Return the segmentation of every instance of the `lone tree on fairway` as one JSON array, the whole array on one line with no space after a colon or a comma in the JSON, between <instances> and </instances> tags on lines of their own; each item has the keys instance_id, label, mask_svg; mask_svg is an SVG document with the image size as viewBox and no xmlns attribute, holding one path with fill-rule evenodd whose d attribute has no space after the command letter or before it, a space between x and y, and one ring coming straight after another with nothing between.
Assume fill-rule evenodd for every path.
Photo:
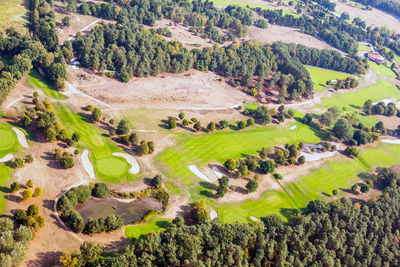
<instances>
[{"instance_id":1,"label":"lone tree on fairway","mask_svg":"<svg viewBox=\"0 0 400 267\"><path fill-rule=\"evenodd\" d=\"M232 159L228 159L224 164L225 168L230 171L232 171L236 168L236 164L235 160Z\"/></svg>"},{"instance_id":2,"label":"lone tree on fairway","mask_svg":"<svg viewBox=\"0 0 400 267\"><path fill-rule=\"evenodd\" d=\"M258 182L255 180L251 180L246 184L246 188L249 193L256 192L258 188Z\"/></svg>"},{"instance_id":3,"label":"lone tree on fairway","mask_svg":"<svg viewBox=\"0 0 400 267\"><path fill-rule=\"evenodd\" d=\"M99 122L101 118L102 112L99 110L101 109L95 108L92 111L92 113L91 118L92 122Z\"/></svg>"}]
</instances>

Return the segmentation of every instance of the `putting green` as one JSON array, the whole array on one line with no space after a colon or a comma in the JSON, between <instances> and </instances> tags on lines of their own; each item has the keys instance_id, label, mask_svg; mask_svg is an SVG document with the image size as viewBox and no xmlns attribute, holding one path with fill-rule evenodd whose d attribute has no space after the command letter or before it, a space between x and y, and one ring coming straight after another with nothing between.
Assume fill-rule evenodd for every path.
<instances>
[{"instance_id":1,"label":"putting green","mask_svg":"<svg viewBox=\"0 0 400 267\"><path fill-rule=\"evenodd\" d=\"M0 151L7 150L11 148L15 143L17 140L14 132L7 130L0 129Z\"/></svg>"},{"instance_id":2,"label":"putting green","mask_svg":"<svg viewBox=\"0 0 400 267\"><path fill-rule=\"evenodd\" d=\"M95 169L101 174L105 176L117 178L127 174L129 168L128 164L125 160L116 158L114 157L110 157L112 158L108 158L102 159L97 161L95 165Z\"/></svg>"}]
</instances>

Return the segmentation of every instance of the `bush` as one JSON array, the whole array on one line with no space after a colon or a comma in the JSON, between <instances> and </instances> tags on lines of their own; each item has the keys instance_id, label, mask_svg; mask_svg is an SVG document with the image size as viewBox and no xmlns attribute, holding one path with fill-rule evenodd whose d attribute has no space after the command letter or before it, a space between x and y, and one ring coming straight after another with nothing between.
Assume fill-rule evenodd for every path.
<instances>
[{"instance_id":1,"label":"bush","mask_svg":"<svg viewBox=\"0 0 400 267\"><path fill-rule=\"evenodd\" d=\"M181 120L185 118L185 113L181 112L179 115L179 117Z\"/></svg>"},{"instance_id":2,"label":"bush","mask_svg":"<svg viewBox=\"0 0 400 267\"><path fill-rule=\"evenodd\" d=\"M95 108L92 111L91 118L92 122L99 122L101 118L102 112L99 110L101 109Z\"/></svg>"},{"instance_id":3,"label":"bush","mask_svg":"<svg viewBox=\"0 0 400 267\"><path fill-rule=\"evenodd\" d=\"M208 131L212 132L213 131L215 130L216 126L214 122L210 122L207 127Z\"/></svg>"},{"instance_id":4,"label":"bush","mask_svg":"<svg viewBox=\"0 0 400 267\"><path fill-rule=\"evenodd\" d=\"M76 155L80 154L80 150L79 149L75 149L74 151L74 155Z\"/></svg>"},{"instance_id":5,"label":"bush","mask_svg":"<svg viewBox=\"0 0 400 267\"><path fill-rule=\"evenodd\" d=\"M72 135L71 139L76 142L79 142L80 140L80 134L76 132L75 131Z\"/></svg>"},{"instance_id":6,"label":"bush","mask_svg":"<svg viewBox=\"0 0 400 267\"><path fill-rule=\"evenodd\" d=\"M19 191L21 186L20 185L18 182L13 182L10 186L11 190L14 192Z\"/></svg>"},{"instance_id":7,"label":"bush","mask_svg":"<svg viewBox=\"0 0 400 267\"><path fill-rule=\"evenodd\" d=\"M223 129L228 128L229 124L230 123L226 120L221 120L219 123L220 130L221 129Z\"/></svg>"},{"instance_id":8,"label":"bush","mask_svg":"<svg viewBox=\"0 0 400 267\"><path fill-rule=\"evenodd\" d=\"M106 184L102 183L96 183L93 189L92 190L92 196L99 198L105 198L109 193L110 192L109 189Z\"/></svg>"},{"instance_id":9,"label":"bush","mask_svg":"<svg viewBox=\"0 0 400 267\"><path fill-rule=\"evenodd\" d=\"M23 191L22 196L25 201L27 201L31 199L32 197L32 193L30 189L27 189Z\"/></svg>"},{"instance_id":10,"label":"bush","mask_svg":"<svg viewBox=\"0 0 400 267\"><path fill-rule=\"evenodd\" d=\"M176 128L177 125L176 120L175 118L171 117L170 117L168 121L168 125L169 129L173 129Z\"/></svg>"},{"instance_id":11,"label":"bush","mask_svg":"<svg viewBox=\"0 0 400 267\"><path fill-rule=\"evenodd\" d=\"M189 124L189 120L187 119L183 119L182 124L184 126L188 126Z\"/></svg>"},{"instance_id":12,"label":"bush","mask_svg":"<svg viewBox=\"0 0 400 267\"><path fill-rule=\"evenodd\" d=\"M32 180L28 180L26 184L27 187L32 188L33 186L33 181Z\"/></svg>"},{"instance_id":13,"label":"bush","mask_svg":"<svg viewBox=\"0 0 400 267\"><path fill-rule=\"evenodd\" d=\"M69 153L64 155L63 156L60 161L61 166L65 169L72 168L74 165L74 161L70 154Z\"/></svg>"},{"instance_id":14,"label":"bush","mask_svg":"<svg viewBox=\"0 0 400 267\"><path fill-rule=\"evenodd\" d=\"M247 124L246 122L247 126L247 127L252 126L255 124L254 119L253 118L249 118L248 120L247 118Z\"/></svg>"},{"instance_id":15,"label":"bush","mask_svg":"<svg viewBox=\"0 0 400 267\"><path fill-rule=\"evenodd\" d=\"M33 162L33 158L32 154L27 154L24 159L27 164L28 162L28 164Z\"/></svg>"},{"instance_id":16,"label":"bush","mask_svg":"<svg viewBox=\"0 0 400 267\"><path fill-rule=\"evenodd\" d=\"M33 195L33 197L38 197L42 195L42 188L38 187L36 188L35 189Z\"/></svg>"},{"instance_id":17,"label":"bush","mask_svg":"<svg viewBox=\"0 0 400 267\"><path fill-rule=\"evenodd\" d=\"M279 180L283 179L283 176L279 173L274 173L273 176L275 179Z\"/></svg>"},{"instance_id":18,"label":"bush","mask_svg":"<svg viewBox=\"0 0 400 267\"><path fill-rule=\"evenodd\" d=\"M360 187L360 191L363 193L365 193L369 192L370 188L370 186L366 184L362 184Z\"/></svg>"},{"instance_id":19,"label":"bush","mask_svg":"<svg viewBox=\"0 0 400 267\"><path fill-rule=\"evenodd\" d=\"M22 210L17 210L13 216L13 219L17 222L21 224L24 224L27 218L27 214L26 211Z\"/></svg>"},{"instance_id":20,"label":"bush","mask_svg":"<svg viewBox=\"0 0 400 267\"><path fill-rule=\"evenodd\" d=\"M194 125L193 127L195 130L195 131L199 132L202 128L201 124L198 120Z\"/></svg>"},{"instance_id":21,"label":"bush","mask_svg":"<svg viewBox=\"0 0 400 267\"><path fill-rule=\"evenodd\" d=\"M92 105L88 105L84 108L88 111L92 111L93 107Z\"/></svg>"},{"instance_id":22,"label":"bush","mask_svg":"<svg viewBox=\"0 0 400 267\"><path fill-rule=\"evenodd\" d=\"M251 180L246 184L246 188L249 193L254 192L256 192L258 188L258 182L255 180Z\"/></svg>"},{"instance_id":23,"label":"bush","mask_svg":"<svg viewBox=\"0 0 400 267\"><path fill-rule=\"evenodd\" d=\"M33 217L37 216L38 214L39 216L39 208L37 204L33 204L29 206L28 205L27 211L27 215Z\"/></svg>"},{"instance_id":24,"label":"bush","mask_svg":"<svg viewBox=\"0 0 400 267\"><path fill-rule=\"evenodd\" d=\"M358 156L358 152L356 148L354 146L350 146L346 148L345 151L346 154L351 157L356 157Z\"/></svg>"},{"instance_id":25,"label":"bush","mask_svg":"<svg viewBox=\"0 0 400 267\"><path fill-rule=\"evenodd\" d=\"M244 129L246 126L246 121L240 121L237 123L237 127L240 129Z\"/></svg>"}]
</instances>

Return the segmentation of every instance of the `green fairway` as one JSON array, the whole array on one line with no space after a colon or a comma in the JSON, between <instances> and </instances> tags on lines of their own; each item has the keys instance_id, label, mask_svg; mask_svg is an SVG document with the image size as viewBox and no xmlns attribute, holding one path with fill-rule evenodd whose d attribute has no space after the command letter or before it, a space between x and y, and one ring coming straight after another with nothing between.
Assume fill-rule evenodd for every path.
<instances>
[{"instance_id":1,"label":"green fairway","mask_svg":"<svg viewBox=\"0 0 400 267\"><path fill-rule=\"evenodd\" d=\"M264 9L272 9L270 10L277 9L277 8L270 6L267 4L259 4L251 2L242 1L238 0L210 0L216 5L221 6L236 5L242 7L258 8L258 7ZM299 17L300 15L296 13L289 10L283 9L283 15L291 15L295 17Z\"/></svg>"},{"instance_id":2,"label":"green fairway","mask_svg":"<svg viewBox=\"0 0 400 267\"><path fill-rule=\"evenodd\" d=\"M0 30L5 30L6 28L13 27L23 34L27 32L26 24L28 23L27 19L28 11L25 7L25 1L21 0L0 0Z\"/></svg>"},{"instance_id":3,"label":"green fairway","mask_svg":"<svg viewBox=\"0 0 400 267\"><path fill-rule=\"evenodd\" d=\"M56 99L67 99L68 97L64 95L59 92L53 87L47 83L47 82L36 70L32 70L28 77L27 81L27 85L32 87L36 89L42 89L45 94L50 97Z\"/></svg>"},{"instance_id":4,"label":"green fairway","mask_svg":"<svg viewBox=\"0 0 400 267\"><path fill-rule=\"evenodd\" d=\"M248 128L242 131L230 130L218 131L214 133L210 133L197 135L189 134L178 134L176 145L168 148L156 157L155 162L165 175L173 180L182 179L183 184L188 185L192 185L194 181L198 181L198 179L188 168L189 165L194 165L203 166L215 162L221 163L230 158L239 158L244 155L257 153L257 150L263 147L269 147L302 141L307 143L318 142L320 139L315 131L308 126L297 122L291 123L285 126L260 126ZM289 130L295 123L298 127L294 130Z\"/></svg>"},{"instance_id":5,"label":"green fairway","mask_svg":"<svg viewBox=\"0 0 400 267\"><path fill-rule=\"evenodd\" d=\"M165 229L170 224L170 220L160 219L155 219L150 222L142 224L134 225L130 225L125 228L125 234L129 239L134 240L139 238L143 235L150 234L148 233L153 233L162 229Z\"/></svg>"},{"instance_id":6,"label":"green fairway","mask_svg":"<svg viewBox=\"0 0 400 267\"><path fill-rule=\"evenodd\" d=\"M61 123L72 135L73 132L77 132L81 135L80 145L84 148L90 149L90 158L95 168L96 176L105 181L113 183L118 183L132 181L140 176L128 173L128 164L125 159L118 157L112 156L112 153L117 152L124 152L107 137L103 136L99 128L94 124L89 122L83 117L75 113L68 107L60 103L55 103L54 106L55 112L58 119Z\"/></svg>"},{"instance_id":7,"label":"green fairway","mask_svg":"<svg viewBox=\"0 0 400 267\"><path fill-rule=\"evenodd\" d=\"M347 78L348 77L353 77L355 76L347 73L330 70L311 66L306 66L306 67L310 74L312 78L312 80L314 84L314 89L316 92L320 91L324 91L326 88L326 83L327 81L340 79L343 80Z\"/></svg>"},{"instance_id":8,"label":"green fairway","mask_svg":"<svg viewBox=\"0 0 400 267\"><path fill-rule=\"evenodd\" d=\"M359 110L368 99L370 99L374 102L377 102L387 98L395 98L397 101L400 97L400 93L396 86L392 83L388 81L384 80L379 80L377 83L371 86L359 89L355 91L351 91L347 93L340 93L336 94L329 98L322 99L322 102L326 108L336 106L342 109L347 110Z\"/></svg>"},{"instance_id":9,"label":"green fairway","mask_svg":"<svg viewBox=\"0 0 400 267\"><path fill-rule=\"evenodd\" d=\"M371 69L378 74L385 77L391 78L395 78L397 77L395 73L393 72L389 66L385 65L379 65L371 61L369 61L369 65L370 69Z\"/></svg>"}]
</instances>

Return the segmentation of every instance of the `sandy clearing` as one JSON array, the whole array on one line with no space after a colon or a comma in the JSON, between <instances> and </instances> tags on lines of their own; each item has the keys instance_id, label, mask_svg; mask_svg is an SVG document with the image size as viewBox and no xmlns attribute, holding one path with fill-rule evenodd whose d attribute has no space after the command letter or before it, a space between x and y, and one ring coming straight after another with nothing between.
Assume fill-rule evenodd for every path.
<instances>
[{"instance_id":1,"label":"sandy clearing","mask_svg":"<svg viewBox=\"0 0 400 267\"><path fill-rule=\"evenodd\" d=\"M12 130L16 133L17 137L17 138L19 142L23 148L27 148L29 147L25 134L19 129L15 127L13 127Z\"/></svg>"},{"instance_id":2,"label":"sandy clearing","mask_svg":"<svg viewBox=\"0 0 400 267\"><path fill-rule=\"evenodd\" d=\"M218 214L215 210L211 210L210 213L210 219L213 220L218 217Z\"/></svg>"},{"instance_id":3,"label":"sandy clearing","mask_svg":"<svg viewBox=\"0 0 400 267\"><path fill-rule=\"evenodd\" d=\"M217 167L213 166L211 169L218 178L222 178L223 176L223 175L219 170Z\"/></svg>"},{"instance_id":4,"label":"sandy clearing","mask_svg":"<svg viewBox=\"0 0 400 267\"><path fill-rule=\"evenodd\" d=\"M5 155L4 157L0 158L0 163L6 162L12 160L14 157L14 155L10 153L10 154Z\"/></svg>"},{"instance_id":5,"label":"sandy clearing","mask_svg":"<svg viewBox=\"0 0 400 267\"><path fill-rule=\"evenodd\" d=\"M64 92L64 96L65 95L77 94L90 99L93 101L103 105L109 108L110 109L114 110L116 109L112 106L96 98L86 94L82 92L75 87L71 84L69 82L65 82L65 83L69 89L68 91Z\"/></svg>"},{"instance_id":6,"label":"sandy clearing","mask_svg":"<svg viewBox=\"0 0 400 267\"><path fill-rule=\"evenodd\" d=\"M265 29L258 28L254 26L249 26L248 34L246 40L250 40L253 39L263 43L272 43L278 41L289 43L301 44L312 48L333 50L337 51L343 54L342 52L323 41L311 35L303 33L298 29L287 27L280 26L276 25L271 25Z\"/></svg>"},{"instance_id":7,"label":"sandy clearing","mask_svg":"<svg viewBox=\"0 0 400 267\"><path fill-rule=\"evenodd\" d=\"M294 130L299 126L295 125L293 126L292 127L291 125L290 130Z\"/></svg>"},{"instance_id":8,"label":"sandy clearing","mask_svg":"<svg viewBox=\"0 0 400 267\"><path fill-rule=\"evenodd\" d=\"M381 141L382 143L395 144L400 144L400 140L386 139L382 139Z\"/></svg>"},{"instance_id":9,"label":"sandy clearing","mask_svg":"<svg viewBox=\"0 0 400 267\"><path fill-rule=\"evenodd\" d=\"M255 222L259 221L259 219L253 216L249 216L251 217L249 218Z\"/></svg>"},{"instance_id":10,"label":"sandy clearing","mask_svg":"<svg viewBox=\"0 0 400 267\"><path fill-rule=\"evenodd\" d=\"M91 179L94 179L95 177L94 167L93 166L89 158L89 151L90 150L86 149L82 152L81 157L82 163L85 170Z\"/></svg>"},{"instance_id":11,"label":"sandy clearing","mask_svg":"<svg viewBox=\"0 0 400 267\"><path fill-rule=\"evenodd\" d=\"M319 152L317 151L313 153L309 153L309 152L302 151L301 153L300 151L300 155L305 157L305 161L307 162L316 161L327 158L334 156L337 152L336 151L328 152Z\"/></svg>"},{"instance_id":12,"label":"sandy clearing","mask_svg":"<svg viewBox=\"0 0 400 267\"><path fill-rule=\"evenodd\" d=\"M211 180L204 174L194 165L191 165L187 167L197 176L201 179L207 181L207 182L211 182Z\"/></svg>"},{"instance_id":13,"label":"sandy clearing","mask_svg":"<svg viewBox=\"0 0 400 267\"><path fill-rule=\"evenodd\" d=\"M3 109L6 110L8 109L17 103L25 98L26 97L21 97L11 102L5 106L4 107Z\"/></svg>"},{"instance_id":14,"label":"sandy clearing","mask_svg":"<svg viewBox=\"0 0 400 267\"><path fill-rule=\"evenodd\" d=\"M132 174L136 174L140 172L140 167L136 159L132 155L125 153L116 152L111 154L117 157L121 157L125 159L131 166L131 169L128 171Z\"/></svg>"}]
</instances>

